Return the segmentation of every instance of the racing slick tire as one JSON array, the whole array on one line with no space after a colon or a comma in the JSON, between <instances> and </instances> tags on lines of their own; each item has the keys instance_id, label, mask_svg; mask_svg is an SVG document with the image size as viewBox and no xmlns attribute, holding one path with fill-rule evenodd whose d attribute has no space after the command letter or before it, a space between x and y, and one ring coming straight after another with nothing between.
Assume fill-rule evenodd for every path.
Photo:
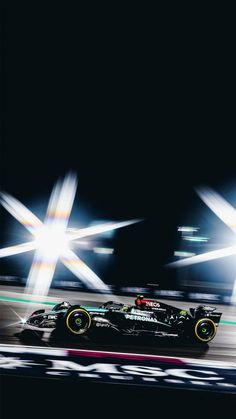
<instances>
[{"instance_id":1,"label":"racing slick tire","mask_svg":"<svg viewBox=\"0 0 236 419\"><path fill-rule=\"evenodd\" d=\"M72 306L64 315L62 320L63 324L63 328L69 335L74 336L84 335L90 328L92 323L92 319L91 316L87 310L79 306Z\"/></svg>"},{"instance_id":2,"label":"racing slick tire","mask_svg":"<svg viewBox=\"0 0 236 419\"><path fill-rule=\"evenodd\" d=\"M194 336L195 340L196 340L203 343L207 343L211 341L215 336L216 332L216 325L212 319L208 318L200 318L194 325Z\"/></svg>"}]
</instances>

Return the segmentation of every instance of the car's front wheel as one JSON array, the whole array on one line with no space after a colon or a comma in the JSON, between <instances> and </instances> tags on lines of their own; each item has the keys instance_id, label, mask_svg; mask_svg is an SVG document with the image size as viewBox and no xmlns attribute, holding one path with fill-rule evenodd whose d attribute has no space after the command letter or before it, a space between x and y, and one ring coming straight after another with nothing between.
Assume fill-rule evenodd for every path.
<instances>
[{"instance_id":1,"label":"car's front wheel","mask_svg":"<svg viewBox=\"0 0 236 419\"><path fill-rule=\"evenodd\" d=\"M74 306L69 309L64 316L63 321L64 319L64 326L66 330L67 331L72 335L82 335L84 334L90 329L92 321L91 317L88 311L83 308Z\"/></svg>"}]
</instances>

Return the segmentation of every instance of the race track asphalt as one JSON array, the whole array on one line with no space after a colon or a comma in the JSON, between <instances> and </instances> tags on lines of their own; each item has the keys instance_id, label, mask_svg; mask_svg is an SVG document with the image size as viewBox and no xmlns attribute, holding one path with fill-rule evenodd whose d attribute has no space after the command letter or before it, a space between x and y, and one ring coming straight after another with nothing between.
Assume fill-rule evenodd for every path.
<instances>
[{"instance_id":1,"label":"race track asphalt","mask_svg":"<svg viewBox=\"0 0 236 419\"><path fill-rule=\"evenodd\" d=\"M128 337L119 341L112 341L108 339L99 342L89 340L85 337L71 341L63 340L59 340L47 333L44 336L42 340L34 339L28 343L50 347L71 347L121 352L153 354L158 355L164 355L176 357L188 357L223 361L236 362L236 306L216 306L218 310L224 312L215 337L208 345L182 344L175 338L166 338L140 339L140 337ZM25 317L26 313L30 313L37 309L41 308L50 309L54 303L65 300L75 303L81 303L82 305L97 306L108 300L114 300L129 303L133 303L135 297L114 296L52 289L49 297L44 299L44 304L37 300L37 302L29 302L30 297L23 295L23 289L19 287L5 286L0 286L0 344L12 344L18 346L22 344L19 334L22 330L18 323L19 317ZM181 308L186 309L200 304L194 303L175 301L161 300Z\"/></svg>"}]
</instances>

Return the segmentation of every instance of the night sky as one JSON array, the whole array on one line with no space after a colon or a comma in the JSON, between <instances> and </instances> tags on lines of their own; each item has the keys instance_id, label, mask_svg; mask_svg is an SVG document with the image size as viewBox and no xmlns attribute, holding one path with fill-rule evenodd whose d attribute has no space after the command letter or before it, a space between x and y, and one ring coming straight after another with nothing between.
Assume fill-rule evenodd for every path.
<instances>
[{"instance_id":1,"label":"night sky","mask_svg":"<svg viewBox=\"0 0 236 419\"><path fill-rule=\"evenodd\" d=\"M79 183L76 204L95 219L118 220L144 217L144 223L124 229L116 234L115 262L110 269L98 272L107 282L134 283L160 282L166 275L163 265L170 260L177 243L177 225L184 223L184 214L195 200L194 185L205 184L216 188L236 178L236 159L233 144L235 140L235 115L232 55L229 44L220 43L220 34L204 38L203 33L199 37L199 27L191 38L187 29L175 31L167 16L164 23L160 17L144 25L131 14L122 22L113 16L109 20L102 15L99 19L95 10L85 15L68 9L51 11L31 9L21 4L19 10L9 11L3 16L6 24L3 41L3 117L0 174L1 189L7 191L33 209L35 203L43 200L45 205L55 181L72 169L78 174ZM14 222L11 216L1 209L1 244L20 243L20 237L14 237L9 228ZM1 261L1 271L5 274L18 274L17 257ZM26 275L28 264L19 274Z\"/></svg>"}]
</instances>

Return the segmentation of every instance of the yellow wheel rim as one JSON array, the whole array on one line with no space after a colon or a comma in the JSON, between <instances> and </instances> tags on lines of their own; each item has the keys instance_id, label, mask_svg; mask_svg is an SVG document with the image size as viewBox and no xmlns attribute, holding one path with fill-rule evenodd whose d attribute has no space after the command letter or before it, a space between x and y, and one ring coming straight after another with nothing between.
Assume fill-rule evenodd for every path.
<instances>
[{"instance_id":1,"label":"yellow wheel rim","mask_svg":"<svg viewBox=\"0 0 236 419\"><path fill-rule=\"evenodd\" d=\"M213 320L208 318L203 318L199 320L198 321L195 326L195 334L198 339L204 342L207 342L213 339L216 333L216 326ZM199 323L203 321L206 321L212 323L213 327L213 335L209 336L211 337L205 338L201 338L198 333L197 330Z\"/></svg>"},{"instance_id":2,"label":"yellow wheel rim","mask_svg":"<svg viewBox=\"0 0 236 419\"><path fill-rule=\"evenodd\" d=\"M88 327L86 329L87 331L90 327L91 323L91 317L90 315L86 310L82 309L75 309L71 311L68 315L66 319L66 325L69 330L73 333L76 334L83 334L84 332L81 333L80 329L78 332L77 330L77 332L70 327L69 322L70 317L73 313L77 312L81 313L81 312L87 315L88 319Z\"/></svg>"}]
</instances>

